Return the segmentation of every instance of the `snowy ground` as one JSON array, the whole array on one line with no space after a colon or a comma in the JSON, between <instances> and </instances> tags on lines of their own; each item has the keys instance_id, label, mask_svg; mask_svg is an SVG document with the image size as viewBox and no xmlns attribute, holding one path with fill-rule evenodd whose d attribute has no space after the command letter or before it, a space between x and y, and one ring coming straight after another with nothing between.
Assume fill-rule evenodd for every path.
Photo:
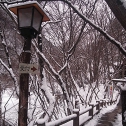
<instances>
[{"instance_id":1,"label":"snowy ground","mask_svg":"<svg viewBox=\"0 0 126 126\"><path fill-rule=\"evenodd\" d=\"M8 122L11 122L9 123L13 125L17 122L18 112L18 102L17 98L13 97L12 93L13 94L14 93L10 90L7 90L3 93L2 98L2 113L3 111L2 116L5 117Z\"/></svg>"},{"instance_id":2,"label":"snowy ground","mask_svg":"<svg viewBox=\"0 0 126 126\"><path fill-rule=\"evenodd\" d=\"M7 90L3 93L2 98L2 112L6 111L5 115L4 114L3 112L3 117L4 115L6 119L6 120L15 126L16 126L18 118L18 102L17 98L13 97L13 92L9 90ZM95 126L98 122L98 121L102 116L104 114L111 111L116 108L116 103L115 105L109 106L106 108L102 108L102 109L99 114L95 115L93 119L84 126ZM121 120L121 115L119 114L116 116L118 117L116 121L117 122L113 122L113 126L122 126L121 122L122 118ZM99 95L101 99L103 98L103 94L102 93L104 92L102 88L103 88L101 85L101 92L99 92ZM70 126L69 123L65 125L63 126ZM116 97L117 93L115 93L113 97ZM85 94L83 94L84 96L82 97L85 97ZM95 103L95 99L94 101L91 101ZM84 115L87 116L88 116L88 114ZM80 91L81 93L81 90ZM5 109L6 107L6 110Z\"/></svg>"},{"instance_id":3,"label":"snowy ground","mask_svg":"<svg viewBox=\"0 0 126 126\"><path fill-rule=\"evenodd\" d=\"M121 114L117 114L117 118L116 122L113 123L113 126L122 126L122 115Z\"/></svg>"}]
</instances>

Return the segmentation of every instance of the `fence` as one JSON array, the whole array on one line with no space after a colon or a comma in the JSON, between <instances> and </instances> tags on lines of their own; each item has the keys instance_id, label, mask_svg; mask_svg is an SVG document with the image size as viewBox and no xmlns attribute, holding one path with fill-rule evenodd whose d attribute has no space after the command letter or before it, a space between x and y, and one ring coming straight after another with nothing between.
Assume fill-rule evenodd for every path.
<instances>
[{"instance_id":1,"label":"fence","mask_svg":"<svg viewBox=\"0 0 126 126\"><path fill-rule=\"evenodd\" d=\"M81 126L85 124L86 122L91 120L92 118L93 120L93 116L99 113L101 109L101 108L106 107L109 105L115 104L117 100L118 96L114 101L109 101L103 100L99 101L98 100L96 104L89 104L89 107L82 111L79 111L79 109L75 109L73 110L73 114L72 114L61 119L60 119L50 122L47 123L39 121L41 122L40 123L36 125L39 126L61 126L59 125L65 126L66 123L69 123L66 125L73 126ZM82 115L86 114L87 112L88 114L88 116L83 119Z\"/></svg>"}]
</instances>

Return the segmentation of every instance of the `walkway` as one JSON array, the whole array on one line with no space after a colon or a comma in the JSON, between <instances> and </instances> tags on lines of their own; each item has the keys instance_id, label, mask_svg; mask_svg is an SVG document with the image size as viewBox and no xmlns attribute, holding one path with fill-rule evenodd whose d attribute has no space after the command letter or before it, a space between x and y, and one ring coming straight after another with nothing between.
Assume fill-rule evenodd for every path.
<instances>
[{"instance_id":1,"label":"walkway","mask_svg":"<svg viewBox=\"0 0 126 126\"><path fill-rule=\"evenodd\" d=\"M115 109L111 112L109 112L103 115L99 120L97 125L95 126L114 126L112 122L116 122L115 121L117 118L117 114L121 114L121 107L120 103L119 103L116 108L117 109Z\"/></svg>"},{"instance_id":2,"label":"walkway","mask_svg":"<svg viewBox=\"0 0 126 126\"><path fill-rule=\"evenodd\" d=\"M121 113L121 109L118 105L117 108L111 112L107 113L101 117L101 118L96 126L113 126L112 122L116 122L115 121L117 118L117 114L120 113Z\"/></svg>"},{"instance_id":3,"label":"walkway","mask_svg":"<svg viewBox=\"0 0 126 126\"><path fill-rule=\"evenodd\" d=\"M114 122L115 122L117 118L117 114L121 114L122 110L121 109L121 99L117 105L116 109L114 109L114 110L103 115L99 120L97 125L95 126L114 126L113 123Z\"/></svg>"}]
</instances>

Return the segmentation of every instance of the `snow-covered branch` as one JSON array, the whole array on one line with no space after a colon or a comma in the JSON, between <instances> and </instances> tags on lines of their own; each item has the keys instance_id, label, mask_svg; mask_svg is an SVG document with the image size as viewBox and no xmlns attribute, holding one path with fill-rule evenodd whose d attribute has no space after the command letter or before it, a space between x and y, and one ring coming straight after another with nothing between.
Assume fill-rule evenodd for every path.
<instances>
[{"instance_id":1,"label":"snow-covered branch","mask_svg":"<svg viewBox=\"0 0 126 126\"><path fill-rule=\"evenodd\" d=\"M19 95L18 92L18 82L16 77L13 71L11 61L9 54L9 53L6 43L5 38L3 35L2 44L4 47L5 53L7 57L8 65L8 66L4 63L2 59L0 57L0 62L9 73L12 78L14 82L14 85L17 96Z\"/></svg>"},{"instance_id":2,"label":"snow-covered branch","mask_svg":"<svg viewBox=\"0 0 126 126\"><path fill-rule=\"evenodd\" d=\"M16 77L12 69L13 68L10 68L5 64L1 58L0 57L0 62L9 73L13 80L14 81L14 85L17 96L19 96L19 94L18 91L19 93L18 86L18 82Z\"/></svg>"},{"instance_id":3,"label":"snow-covered branch","mask_svg":"<svg viewBox=\"0 0 126 126\"><path fill-rule=\"evenodd\" d=\"M11 61L9 54L9 53L6 43L4 34L3 37L4 35L2 42L3 47L4 45L5 54L6 54L9 67L10 68L12 68Z\"/></svg>"},{"instance_id":4,"label":"snow-covered branch","mask_svg":"<svg viewBox=\"0 0 126 126\"><path fill-rule=\"evenodd\" d=\"M32 42L32 44L38 55L42 56L41 57L44 61L50 70L50 71L57 80L59 83L65 98L68 105L68 106L70 113L72 113L72 109L73 109L69 96L69 95L67 91L66 86L61 77L53 68L42 52L40 52L38 48L36 46L34 42Z\"/></svg>"},{"instance_id":5,"label":"snow-covered branch","mask_svg":"<svg viewBox=\"0 0 126 126\"><path fill-rule=\"evenodd\" d=\"M53 95L51 94L47 85L45 73L44 69L43 72L44 77L42 82L40 83L42 83L41 86L42 84L41 88L47 98L49 102L49 104L48 108L47 113L44 118L45 121L48 121L50 117L51 116L52 116L55 103L55 99ZM40 120L41 120L41 119L40 118Z\"/></svg>"},{"instance_id":6,"label":"snow-covered branch","mask_svg":"<svg viewBox=\"0 0 126 126\"><path fill-rule=\"evenodd\" d=\"M49 21L41 25L42 28L46 26L47 24L51 24L54 23L52 24L58 23L66 19L62 19L62 20L53 21Z\"/></svg>"},{"instance_id":7,"label":"snow-covered branch","mask_svg":"<svg viewBox=\"0 0 126 126\"><path fill-rule=\"evenodd\" d=\"M92 27L98 31L108 40L113 44L120 50L122 54L126 56L126 51L123 47L120 42L116 40L104 31L102 28L95 24L85 16L78 10L76 8L70 1L66 0L61 0L68 4L68 6L70 6L80 17L81 18L86 22L92 26Z\"/></svg>"}]
</instances>

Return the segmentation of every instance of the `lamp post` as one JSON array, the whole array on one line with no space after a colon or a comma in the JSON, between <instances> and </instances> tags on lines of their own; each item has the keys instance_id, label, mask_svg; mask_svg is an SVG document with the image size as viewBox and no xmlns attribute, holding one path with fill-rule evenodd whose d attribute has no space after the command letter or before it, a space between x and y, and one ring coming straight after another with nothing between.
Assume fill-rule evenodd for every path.
<instances>
[{"instance_id":1,"label":"lamp post","mask_svg":"<svg viewBox=\"0 0 126 126\"><path fill-rule=\"evenodd\" d=\"M29 64L30 63L31 51L30 53L31 47L31 40L36 37L39 32L40 28L42 22L50 20L46 14L42 9L39 4L35 1L22 3L20 4L16 4L8 6L9 10L15 14L16 16L17 14L18 28L21 34L24 38L24 44L23 51L20 57L20 62L23 63ZM19 95L19 107L18 122L18 126L27 126L27 119L28 101L29 83L29 73L22 73L20 74Z\"/></svg>"}]
</instances>

